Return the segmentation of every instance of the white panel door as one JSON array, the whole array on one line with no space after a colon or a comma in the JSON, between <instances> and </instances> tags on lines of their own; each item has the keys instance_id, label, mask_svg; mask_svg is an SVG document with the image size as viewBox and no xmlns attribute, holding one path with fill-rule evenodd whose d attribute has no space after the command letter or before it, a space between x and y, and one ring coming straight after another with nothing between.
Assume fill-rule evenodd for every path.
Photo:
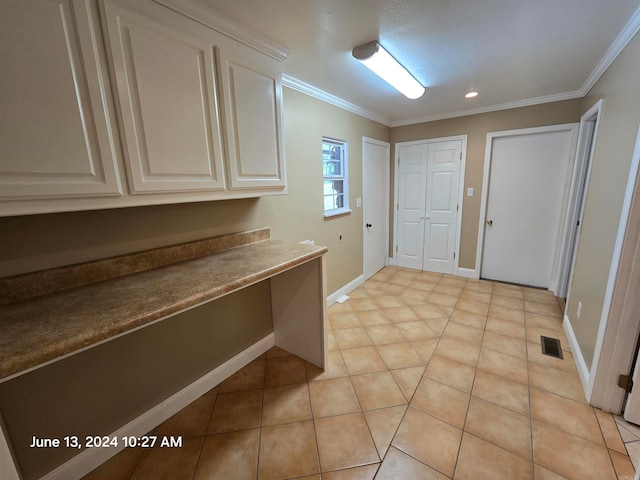
<instances>
[{"instance_id":1,"label":"white panel door","mask_svg":"<svg viewBox=\"0 0 640 480\"><path fill-rule=\"evenodd\" d=\"M198 33L195 22L185 26L185 18L158 5L146 15L135 13L106 0L105 8L122 122L130 189L131 193L176 192L224 190L224 179L221 129L218 116L213 37Z\"/></svg>"},{"instance_id":2,"label":"white panel door","mask_svg":"<svg viewBox=\"0 0 640 480\"><path fill-rule=\"evenodd\" d=\"M454 270L458 207L458 197L461 151L461 142L457 141L432 143L428 144L428 157L425 220L425 234L423 264L423 270L452 274Z\"/></svg>"},{"instance_id":3,"label":"white panel door","mask_svg":"<svg viewBox=\"0 0 640 480\"><path fill-rule=\"evenodd\" d=\"M102 41L97 12L93 3L76 0L46 1L25 0L0 2L0 66L0 200L13 200L120 195L121 191L117 166L117 145L110 109L110 88L102 51Z\"/></svg>"},{"instance_id":4,"label":"white panel door","mask_svg":"<svg viewBox=\"0 0 640 480\"><path fill-rule=\"evenodd\" d=\"M462 140L428 142L411 145L399 145L398 150L398 172L397 249L397 265L412 268L443 273L453 273L455 268L455 255L458 214L458 202Z\"/></svg>"},{"instance_id":5,"label":"white panel door","mask_svg":"<svg viewBox=\"0 0 640 480\"><path fill-rule=\"evenodd\" d=\"M388 227L389 181L389 144L364 138L363 145L363 216L365 224L364 233L364 271L365 279L369 278L385 266L388 250Z\"/></svg>"},{"instance_id":6,"label":"white panel door","mask_svg":"<svg viewBox=\"0 0 640 480\"><path fill-rule=\"evenodd\" d=\"M484 278L546 288L550 282L559 229L564 207L565 186L572 148L573 131L565 130L538 133L524 134L494 138L492 146L481 274Z\"/></svg>"},{"instance_id":7,"label":"white panel door","mask_svg":"<svg viewBox=\"0 0 640 480\"><path fill-rule=\"evenodd\" d=\"M424 218L426 191L427 155L427 144L400 146L398 154L399 161L398 170L398 208L396 212L397 218L397 244L396 261L398 266L419 269L423 269L424 233Z\"/></svg>"}]
</instances>

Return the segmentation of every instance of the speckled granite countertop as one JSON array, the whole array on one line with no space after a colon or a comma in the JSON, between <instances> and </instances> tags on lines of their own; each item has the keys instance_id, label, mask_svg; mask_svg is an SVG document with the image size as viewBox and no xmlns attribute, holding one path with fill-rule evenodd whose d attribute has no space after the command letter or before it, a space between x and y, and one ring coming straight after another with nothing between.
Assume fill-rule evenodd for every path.
<instances>
[{"instance_id":1,"label":"speckled granite countertop","mask_svg":"<svg viewBox=\"0 0 640 480\"><path fill-rule=\"evenodd\" d=\"M326 247L311 246L269 239L235 247L209 255L60 291L0 306L0 381L83 348L98 343L172 314L211 300L270 277L320 256L327 251Z\"/></svg>"}]
</instances>

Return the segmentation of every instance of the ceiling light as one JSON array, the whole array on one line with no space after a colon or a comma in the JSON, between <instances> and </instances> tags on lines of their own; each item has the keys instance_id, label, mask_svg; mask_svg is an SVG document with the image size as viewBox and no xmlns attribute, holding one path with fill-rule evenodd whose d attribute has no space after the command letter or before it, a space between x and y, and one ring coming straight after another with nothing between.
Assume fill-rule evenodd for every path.
<instances>
[{"instance_id":1,"label":"ceiling light","mask_svg":"<svg viewBox=\"0 0 640 480\"><path fill-rule=\"evenodd\" d=\"M475 91L471 91L464 96L467 98L472 98L477 96L478 94L479 93Z\"/></svg>"},{"instance_id":2,"label":"ceiling light","mask_svg":"<svg viewBox=\"0 0 640 480\"><path fill-rule=\"evenodd\" d=\"M410 99L416 99L422 96L426 89L399 63L380 45L375 40L366 44L353 49L352 55L379 76Z\"/></svg>"}]
</instances>

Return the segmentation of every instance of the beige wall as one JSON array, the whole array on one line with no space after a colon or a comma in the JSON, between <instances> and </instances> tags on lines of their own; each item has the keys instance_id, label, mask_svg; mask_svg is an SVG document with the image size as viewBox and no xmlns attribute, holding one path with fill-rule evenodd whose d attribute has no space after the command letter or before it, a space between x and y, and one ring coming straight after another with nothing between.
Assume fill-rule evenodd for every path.
<instances>
[{"instance_id":1,"label":"beige wall","mask_svg":"<svg viewBox=\"0 0 640 480\"><path fill-rule=\"evenodd\" d=\"M392 143L444 137L458 135L467 135L466 168L464 186L465 190L470 187L474 187L474 197L464 196L459 264L463 268L475 269L478 233L478 225L480 212L482 191L482 181L487 133L491 132L558 124L577 122L580 117L581 99L532 106L449 119L393 128L391 132Z\"/></svg>"},{"instance_id":2,"label":"beige wall","mask_svg":"<svg viewBox=\"0 0 640 480\"><path fill-rule=\"evenodd\" d=\"M599 100L605 99L597 138L581 236L576 260L575 271L566 312L570 320L587 367L591 368L602 311L622 205L640 118L640 37L636 35L584 99L582 111L585 112ZM583 304L579 320L576 313L578 302Z\"/></svg>"},{"instance_id":3,"label":"beige wall","mask_svg":"<svg viewBox=\"0 0 640 480\"><path fill-rule=\"evenodd\" d=\"M76 448L29 448L32 437L62 439L68 435L77 435L82 442L88 436L111 434L272 332L270 281L264 281L210 302L63 359L0 384L0 418L4 421L23 480L36 480L79 453Z\"/></svg>"},{"instance_id":4,"label":"beige wall","mask_svg":"<svg viewBox=\"0 0 640 480\"><path fill-rule=\"evenodd\" d=\"M289 195L262 199L257 206L257 214L265 224L272 228L272 236L293 241L310 239L329 248L327 257L328 291L333 292L363 274L363 223L362 208L356 208L356 198L363 196L362 175L362 136L389 142L390 129L385 126L312 98L299 92L286 89L285 94L285 139ZM352 213L324 219L323 210L322 167L320 159L322 135L348 141L349 169L349 197ZM339 233L343 234L343 240L339 240Z\"/></svg>"},{"instance_id":5,"label":"beige wall","mask_svg":"<svg viewBox=\"0 0 640 480\"><path fill-rule=\"evenodd\" d=\"M331 293L362 274L362 209L353 208L353 213L325 220L323 216L321 153L321 138L323 134L349 141L350 171L350 204L355 207L355 199L362 196L362 135L389 141L389 128L292 90L284 88L284 105L285 149L289 190L289 195L247 200L233 200L28 216L0 218L0 277L75 263L234 232L268 226L272 228L272 237L295 241L310 239L328 247L328 289ZM338 241L338 232L343 233L343 241Z\"/></svg>"}]
</instances>

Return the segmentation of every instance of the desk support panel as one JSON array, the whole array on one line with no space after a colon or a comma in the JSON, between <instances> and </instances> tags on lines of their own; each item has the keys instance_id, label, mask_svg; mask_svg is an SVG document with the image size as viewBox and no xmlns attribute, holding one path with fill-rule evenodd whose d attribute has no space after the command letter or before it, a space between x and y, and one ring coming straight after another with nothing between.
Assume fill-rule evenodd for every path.
<instances>
[{"instance_id":1,"label":"desk support panel","mask_svg":"<svg viewBox=\"0 0 640 480\"><path fill-rule=\"evenodd\" d=\"M271 278L271 299L275 345L296 355L323 369L327 366L326 280L326 260L324 255L316 259L277 275Z\"/></svg>"}]
</instances>

